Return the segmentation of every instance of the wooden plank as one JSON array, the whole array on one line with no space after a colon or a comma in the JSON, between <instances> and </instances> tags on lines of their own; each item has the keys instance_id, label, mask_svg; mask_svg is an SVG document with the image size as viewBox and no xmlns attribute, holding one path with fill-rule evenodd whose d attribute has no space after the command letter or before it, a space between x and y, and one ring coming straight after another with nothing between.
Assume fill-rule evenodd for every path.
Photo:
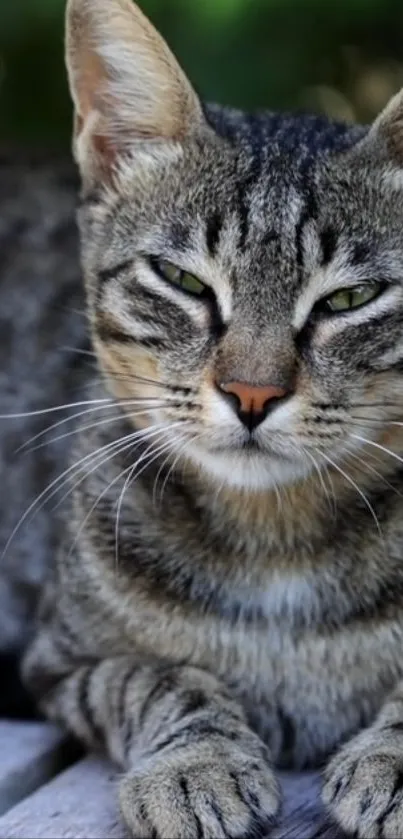
<instances>
[{"instance_id":1,"label":"wooden plank","mask_svg":"<svg viewBox=\"0 0 403 839\"><path fill-rule=\"evenodd\" d=\"M64 753L65 738L56 727L45 723L24 723L0 721L0 743L1 749L0 772L0 815L12 807L19 801L29 795L38 787L56 774L69 758L68 750Z\"/></svg>"}]
</instances>

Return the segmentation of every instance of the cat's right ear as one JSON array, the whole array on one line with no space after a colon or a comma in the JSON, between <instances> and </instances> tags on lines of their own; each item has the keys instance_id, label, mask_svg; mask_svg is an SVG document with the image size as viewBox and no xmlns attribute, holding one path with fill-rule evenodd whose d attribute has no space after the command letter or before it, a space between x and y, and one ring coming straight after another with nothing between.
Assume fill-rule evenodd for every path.
<instances>
[{"instance_id":1,"label":"cat's right ear","mask_svg":"<svg viewBox=\"0 0 403 839\"><path fill-rule=\"evenodd\" d=\"M181 141L200 130L205 122L200 102L191 85L165 42L145 16L131 0L68 0L66 18L66 61L71 92L75 108L73 150L85 183L109 179L120 156L140 141Z\"/></svg>"},{"instance_id":2,"label":"cat's right ear","mask_svg":"<svg viewBox=\"0 0 403 839\"><path fill-rule=\"evenodd\" d=\"M372 148L378 146L380 152L385 156L385 152L388 159L393 161L400 169L403 165L403 88L398 93L393 96L372 125L366 141L372 144Z\"/></svg>"}]
</instances>

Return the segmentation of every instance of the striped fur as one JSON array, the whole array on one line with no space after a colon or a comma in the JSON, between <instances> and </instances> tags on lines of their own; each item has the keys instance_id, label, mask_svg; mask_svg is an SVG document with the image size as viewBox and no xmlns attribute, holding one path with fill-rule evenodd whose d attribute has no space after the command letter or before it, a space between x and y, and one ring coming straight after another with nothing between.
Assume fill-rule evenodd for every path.
<instances>
[{"instance_id":1,"label":"striped fur","mask_svg":"<svg viewBox=\"0 0 403 839\"><path fill-rule=\"evenodd\" d=\"M76 111L75 149L84 184L79 219L89 318L103 383L92 386L93 399L111 398L97 424L84 419L73 458L74 489L65 504L61 544L43 601L37 634L25 657L24 673L42 708L92 747L106 749L125 772L120 789L121 812L134 837L220 838L257 836L273 825L281 803L274 768L322 765L336 751L325 772L324 798L338 824L358 837L403 837L403 705L401 699L403 625L402 508L403 219L398 134L402 98L397 99L371 129L334 125L316 117L249 116L201 104L166 46L130 0L69 0L67 61ZM253 432L244 427L219 384L232 381L274 386L290 392ZM325 301L334 291L379 281L379 294L366 305L345 314L330 315ZM200 299L166 280L161 260L196 276L206 287Z\"/></svg>"}]
</instances>

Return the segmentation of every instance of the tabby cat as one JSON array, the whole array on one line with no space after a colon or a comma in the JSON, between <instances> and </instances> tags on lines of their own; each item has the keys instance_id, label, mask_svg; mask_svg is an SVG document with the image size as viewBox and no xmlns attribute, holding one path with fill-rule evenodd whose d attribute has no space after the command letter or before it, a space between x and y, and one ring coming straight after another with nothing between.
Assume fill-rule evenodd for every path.
<instances>
[{"instance_id":1,"label":"tabby cat","mask_svg":"<svg viewBox=\"0 0 403 839\"><path fill-rule=\"evenodd\" d=\"M133 837L250 837L273 826L281 803L275 767L324 765L324 801L341 827L364 839L403 837L403 387L403 94L396 96L370 129L333 124L321 118L247 114L202 104L165 43L131 0L69 0L67 12L67 63L75 114L74 154L83 180L79 222L88 314L102 381L94 374L88 408L83 411L71 461L63 477L62 540L38 615L39 627L23 661L24 678L48 716L59 721L91 747L103 747L125 772L120 788L121 813Z\"/></svg>"}]
</instances>

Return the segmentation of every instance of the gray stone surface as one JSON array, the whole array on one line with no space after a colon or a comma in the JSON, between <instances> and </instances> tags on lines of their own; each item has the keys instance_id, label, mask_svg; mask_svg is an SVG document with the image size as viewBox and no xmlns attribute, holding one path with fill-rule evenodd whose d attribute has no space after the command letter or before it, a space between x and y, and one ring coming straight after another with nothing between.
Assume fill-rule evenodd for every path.
<instances>
[{"instance_id":1,"label":"gray stone surface","mask_svg":"<svg viewBox=\"0 0 403 839\"><path fill-rule=\"evenodd\" d=\"M123 839L125 832L123 826L119 823L115 790L117 774L106 761L93 757L88 757L69 768L16 806L0 819L0 839Z\"/></svg>"},{"instance_id":2,"label":"gray stone surface","mask_svg":"<svg viewBox=\"0 0 403 839\"><path fill-rule=\"evenodd\" d=\"M280 773L284 797L284 802L282 818L278 827L272 833L270 839L347 839L342 831L326 816L320 800L321 780L320 774L316 772L304 773Z\"/></svg>"},{"instance_id":3,"label":"gray stone surface","mask_svg":"<svg viewBox=\"0 0 403 839\"><path fill-rule=\"evenodd\" d=\"M0 721L0 815L31 793L38 787L59 771L63 761L63 747L64 739L57 728L47 724L39 723L19 723L4 721Z\"/></svg>"},{"instance_id":4,"label":"gray stone surface","mask_svg":"<svg viewBox=\"0 0 403 839\"><path fill-rule=\"evenodd\" d=\"M118 816L116 789L118 774L108 762L96 757L87 757L62 772L19 803L0 819L0 839L122 839L127 836ZM281 773L285 799L282 821L272 834L272 839L343 839L341 832L326 820L319 798L320 780L318 773L306 773L299 775ZM55 734L43 729L44 742Z\"/></svg>"}]
</instances>

